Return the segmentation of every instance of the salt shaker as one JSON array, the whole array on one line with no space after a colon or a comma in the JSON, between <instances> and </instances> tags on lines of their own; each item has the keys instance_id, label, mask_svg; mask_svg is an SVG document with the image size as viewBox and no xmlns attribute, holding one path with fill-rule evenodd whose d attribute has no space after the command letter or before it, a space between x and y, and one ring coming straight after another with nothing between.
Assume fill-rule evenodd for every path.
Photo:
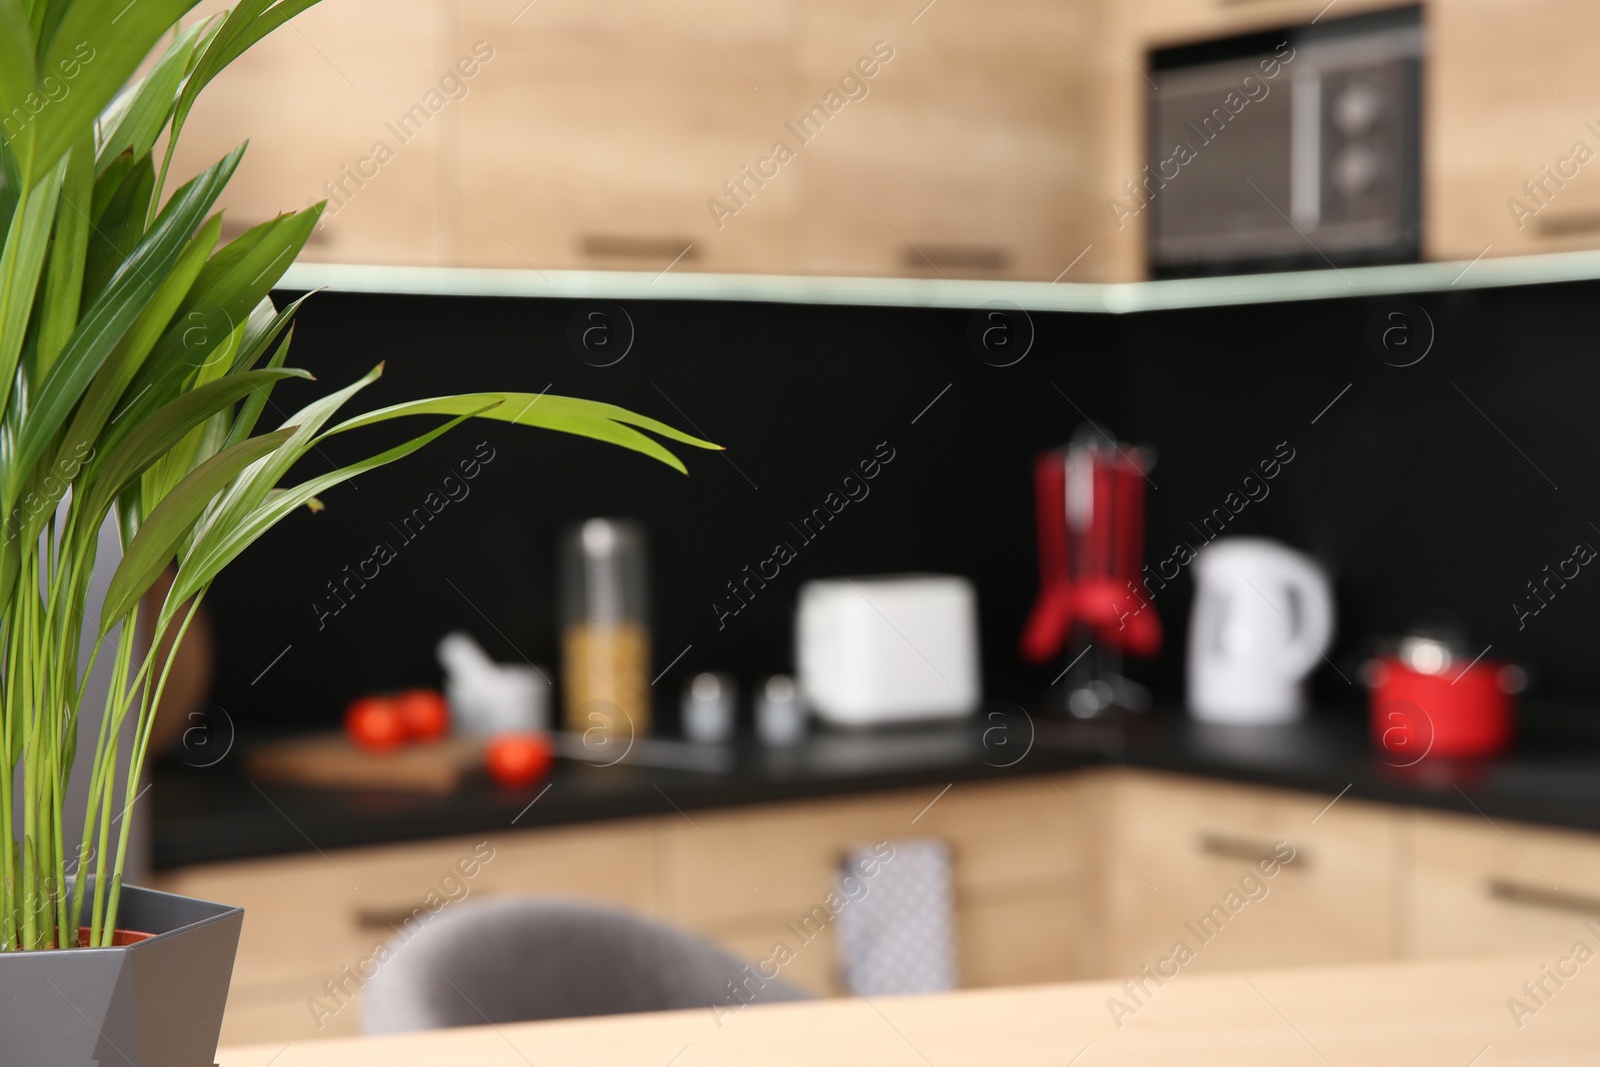
<instances>
[{"instance_id":1,"label":"salt shaker","mask_svg":"<svg viewBox=\"0 0 1600 1067\"><path fill-rule=\"evenodd\" d=\"M758 691L755 709L756 732L763 745L778 747L794 745L802 739L806 730L806 713L792 678L786 675L775 675L768 678Z\"/></svg>"},{"instance_id":2,"label":"salt shaker","mask_svg":"<svg viewBox=\"0 0 1600 1067\"><path fill-rule=\"evenodd\" d=\"M735 680L730 675L717 673L700 673L693 676L685 688L682 705L682 717L684 733L690 741L703 744L718 744L727 742L733 734L737 696Z\"/></svg>"}]
</instances>

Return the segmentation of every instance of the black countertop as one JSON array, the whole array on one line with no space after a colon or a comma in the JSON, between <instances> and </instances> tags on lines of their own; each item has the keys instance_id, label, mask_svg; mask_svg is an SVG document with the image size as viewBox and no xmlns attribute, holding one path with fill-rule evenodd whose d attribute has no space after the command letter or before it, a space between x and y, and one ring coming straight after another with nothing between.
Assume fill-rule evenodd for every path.
<instances>
[{"instance_id":1,"label":"black countertop","mask_svg":"<svg viewBox=\"0 0 1600 1067\"><path fill-rule=\"evenodd\" d=\"M1544 708L1523 713L1518 743L1506 756L1484 761L1405 760L1373 749L1361 709L1320 712L1297 724L1275 727L1221 727L1195 723L1173 710L1114 720L1083 722L997 711L963 723L854 733L821 730L791 749L764 749L748 741L731 747L727 771L715 773L563 759L545 780L525 790L500 790L484 779L443 797L386 792L316 790L250 782L234 757L206 769L167 763L155 770L154 863L160 869L258 856L360 846L501 829L556 825L896 789L1060 773L1095 765L1126 766L1363 799L1600 831L1600 716L1587 709Z\"/></svg>"}]
</instances>

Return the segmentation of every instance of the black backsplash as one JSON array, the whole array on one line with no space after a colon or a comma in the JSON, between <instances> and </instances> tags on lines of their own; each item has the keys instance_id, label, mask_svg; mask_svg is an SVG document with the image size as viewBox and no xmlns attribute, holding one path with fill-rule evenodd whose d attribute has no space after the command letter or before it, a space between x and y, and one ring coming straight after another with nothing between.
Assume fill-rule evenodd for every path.
<instances>
[{"instance_id":1,"label":"black backsplash","mask_svg":"<svg viewBox=\"0 0 1600 1067\"><path fill-rule=\"evenodd\" d=\"M1593 353L1593 283L1416 295L1435 335L1425 359L1401 368L1377 358L1388 323L1408 323L1409 336L1390 335L1391 360L1410 358L1400 343L1424 344L1429 327L1413 313L1390 319L1408 300L1357 299L1152 314L1129 319L1125 329L1127 435L1153 443L1161 453L1151 505L1150 553L1185 538L1199 545L1193 526L1283 441L1296 451L1264 501L1243 507L1229 531L1273 536L1318 556L1334 577L1339 615L1337 647L1315 678L1324 700L1359 699L1359 666L1372 641L1436 619L1460 625L1475 648L1528 665L1539 696L1600 697L1600 661L1593 652L1600 577L1583 571L1541 611L1521 618L1512 603L1537 608L1525 585L1570 556L1580 541L1599 546L1600 435L1594 408L1600 372ZM1183 647L1169 644L1150 675L1159 693L1181 695ZM1159 606L1168 626L1185 620L1192 586L1181 580Z\"/></svg>"},{"instance_id":2,"label":"black backsplash","mask_svg":"<svg viewBox=\"0 0 1600 1067\"><path fill-rule=\"evenodd\" d=\"M1437 334L1425 359L1407 368L1385 364L1370 341L1400 302L1367 298L1114 316L1033 313L1033 351L1012 367L989 366L970 351L968 311L629 300L636 338L625 359L607 368L585 364L568 339L578 300L317 294L302 308L290 361L319 375L314 387L290 382L273 396L280 415L386 361L386 375L353 403L357 409L431 393L507 389L583 396L623 405L726 444L725 456L679 447L692 477L596 442L480 422L457 428L422 453L329 493L322 514L298 513L243 556L216 584L210 602L220 650L214 698L247 733L330 725L355 694L439 680L432 646L446 630L466 628L496 657L556 664L555 543L563 528L589 515L635 516L647 525L651 546L655 670L689 648L659 681L658 719L670 729L683 679L698 670L730 670L744 681L791 668L792 608L799 583L826 575L929 571L969 574L979 586L986 691L1018 701L1032 700L1060 668L1023 665L1015 647L1036 586L1030 460L1089 416L1156 450L1146 556L1156 563L1228 519L1225 532L1270 535L1317 554L1335 576L1340 616L1338 645L1316 679L1324 700L1357 702L1357 665L1371 639L1444 614L1462 624L1478 646L1529 665L1539 694L1583 698L1600 695L1593 617L1600 581L1583 572L1536 614L1526 585L1586 541L1600 546L1595 404L1600 377L1587 306L1598 286L1573 284L1415 296ZM1155 597L1168 642L1158 659L1132 667L1164 700L1180 699L1190 580L1185 570ZM793 528L863 461L890 449L894 458L809 542ZM738 614L719 619L715 603L781 540L797 554ZM337 611L327 588L382 542L396 555ZM432 493L447 502L412 541L395 528ZM1247 475L1292 455L1235 515ZM335 441L302 474L356 458L358 449ZM444 481L479 453L493 456L470 481ZM393 427L370 430L363 447L400 439ZM1411 320L1412 346L1427 328Z\"/></svg>"}]
</instances>

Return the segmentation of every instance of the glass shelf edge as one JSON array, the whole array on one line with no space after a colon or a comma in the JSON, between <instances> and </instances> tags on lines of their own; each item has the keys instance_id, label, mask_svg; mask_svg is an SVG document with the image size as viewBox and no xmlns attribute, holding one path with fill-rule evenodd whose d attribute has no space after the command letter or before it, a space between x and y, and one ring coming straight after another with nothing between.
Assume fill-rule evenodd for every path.
<instances>
[{"instance_id":1,"label":"glass shelf edge","mask_svg":"<svg viewBox=\"0 0 1600 1067\"><path fill-rule=\"evenodd\" d=\"M1487 259L1125 283L1065 283L853 277L576 271L308 263L293 263L277 287L288 290L326 289L345 292L627 300L722 300L784 303L968 309L996 301L1026 310L1113 314L1398 294L1414 294L1600 279L1600 250Z\"/></svg>"}]
</instances>

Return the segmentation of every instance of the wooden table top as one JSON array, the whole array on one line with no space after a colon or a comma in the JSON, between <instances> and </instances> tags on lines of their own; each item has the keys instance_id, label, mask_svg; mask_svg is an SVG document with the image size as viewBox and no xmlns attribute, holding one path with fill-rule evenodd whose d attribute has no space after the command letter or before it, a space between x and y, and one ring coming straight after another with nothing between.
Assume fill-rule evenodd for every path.
<instances>
[{"instance_id":1,"label":"wooden table top","mask_svg":"<svg viewBox=\"0 0 1600 1067\"><path fill-rule=\"evenodd\" d=\"M1134 999L1115 981L969 991L928 997L831 1000L747 1008L716 1020L708 1010L433 1031L429 1033L223 1049L220 1067L454 1067L520 1067L571 1064L589 1067L747 1067L751 1065L866 1064L876 1067L1066 1067L1235 1067L1240 1063L1296 1067L1482 1067L1590 1065L1600 1062L1600 959L1518 957L1210 974L1180 974ZM1513 1013L1512 997L1526 1010Z\"/></svg>"}]
</instances>

